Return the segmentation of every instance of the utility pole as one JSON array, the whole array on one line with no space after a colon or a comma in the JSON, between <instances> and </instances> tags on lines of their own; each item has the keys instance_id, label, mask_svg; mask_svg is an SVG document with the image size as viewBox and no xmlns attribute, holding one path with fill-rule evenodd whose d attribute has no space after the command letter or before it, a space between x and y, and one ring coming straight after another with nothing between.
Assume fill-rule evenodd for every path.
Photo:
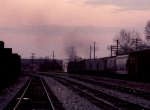
<instances>
[{"instance_id":1,"label":"utility pole","mask_svg":"<svg viewBox=\"0 0 150 110\"><path fill-rule=\"evenodd\" d=\"M94 58L95 60L95 56L96 46L95 48L96 42L94 42Z\"/></svg>"},{"instance_id":2,"label":"utility pole","mask_svg":"<svg viewBox=\"0 0 150 110\"><path fill-rule=\"evenodd\" d=\"M119 40L117 38L117 45L116 56L118 56L118 52L119 46Z\"/></svg>"},{"instance_id":3,"label":"utility pole","mask_svg":"<svg viewBox=\"0 0 150 110\"><path fill-rule=\"evenodd\" d=\"M135 48L137 51L138 40L136 37L135 42Z\"/></svg>"},{"instance_id":4,"label":"utility pole","mask_svg":"<svg viewBox=\"0 0 150 110\"><path fill-rule=\"evenodd\" d=\"M112 55L113 57L114 51L116 56L119 54L120 45L119 47L119 40L116 40L117 45L116 43L116 45L112 45L107 49L110 49L111 53L111 57Z\"/></svg>"},{"instance_id":5,"label":"utility pole","mask_svg":"<svg viewBox=\"0 0 150 110\"><path fill-rule=\"evenodd\" d=\"M90 44L90 59L92 59L92 50L93 52L93 56L95 60L96 56L96 50L97 52L96 42L94 42L94 46L91 46Z\"/></svg>"},{"instance_id":6,"label":"utility pole","mask_svg":"<svg viewBox=\"0 0 150 110\"><path fill-rule=\"evenodd\" d=\"M52 64L52 68L54 72L55 69L55 54L53 49L53 54L52 57L53 59Z\"/></svg>"},{"instance_id":7,"label":"utility pole","mask_svg":"<svg viewBox=\"0 0 150 110\"><path fill-rule=\"evenodd\" d=\"M90 58L91 60L91 56L92 48L90 44L90 46Z\"/></svg>"},{"instance_id":8,"label":"utility pole","mask_svg":"<svg viewBox=\"0 0 150 110\"><path fill-rule=\"evenodd\" d=\"M55 54L53 50L53 62L55 58Z\"/></svg>"},{"instance_id":9,"label":"utility pole","mask_svg":"<svg viewBox=\"0 0 150 110\"><path fill-rule=\"evenodd\" d=\"M110 49L111 53L111 58L113 55L115 51L116 54L117 50L117 46L115 46L111 45L109 49Z\"/></svg>"},{"instance_id":10,"label":"utility pole","mask_svg":"<svg viewBox=\"0 0 150 110\"><path fill-rule=\"evenodd\" d=\"M73 47L71 47L71 51L70 60L74 61L73 60L75 59L75 54L74 56L75 53L74 52L75 48Z\"/></svg>"},{"instance_id":11,"label":"utility pole","mask_svg":"<svg viewBox=\"0 0 150 110\"><path fill-rule=\"evenodd\" d=\"M141 43L141 40L137 38L136 39L132 39L132 43L133 42L135 46L135 50L139 49L138 48L138 44Z\"/></svg>"},{"instance_id":12,"label":"utility pole","mask_svg":"<svg viewBox=\"0 0 150 110\"><path fill-rule=\"evenodd\" d=\"M112 50L113 52L112 48L112 44L111 47L111 58L112 56Z\"/></svg>"},{"instance_id":13,"label":"utility pole","mask_svg":"<svg viewBox=\"0 0 150 110\"><path fill-rule=\"evenodd\" d=\"M33 73L33 68L34 62L33 62L35 55L35 53L31 53L31 70Z\"/></svg>"}]
</instances>

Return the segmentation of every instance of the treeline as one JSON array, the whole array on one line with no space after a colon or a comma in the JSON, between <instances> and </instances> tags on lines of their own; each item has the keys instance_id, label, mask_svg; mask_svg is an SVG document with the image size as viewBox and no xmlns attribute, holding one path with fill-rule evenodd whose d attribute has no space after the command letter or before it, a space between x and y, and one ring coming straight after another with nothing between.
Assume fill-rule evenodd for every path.
<instances>
[{"instance_id":1,"label":"treeline","mask_svg":"<svg viewBox=\"0 0 150 110\"><path fill-rule=\"evenodd\" d=\"M39 71L45 72L50 71L62 71L62 61L54 60L44 59L40 62L39 67Z\"/></svg>"},{"instance_id":2,"label":"treeline","mask_svg":"<svg viewBox=\"0 0 150 110\"><path fill-rule=\"evenodd\" d=\"M146 25L145 27L145 31L144 38L143 40L139 32L135 30L131 30L121 29L116 35L113 40L116 43L113 45L108 46L108 48L111 52L111 56L116 55L128 54L129 53L133 51L146 49L149 48L150 48L149 42L150 40L150 20L149 20Z\"/></svg>"},{"instance_id":3,"label":"treeline","mask_svg":"<svg viewBox=\"0 0 150 110\"><path fill-rule=\"evenodd\" d=\"M39 59L22 59L21 63L22 61L22 71L37 71L41 72L56 71L62 71L63 70L62 65L63 65L63 61L61 60L55 59L43 58L45 59L41 58Z\"/></svg>"}]
</instances>

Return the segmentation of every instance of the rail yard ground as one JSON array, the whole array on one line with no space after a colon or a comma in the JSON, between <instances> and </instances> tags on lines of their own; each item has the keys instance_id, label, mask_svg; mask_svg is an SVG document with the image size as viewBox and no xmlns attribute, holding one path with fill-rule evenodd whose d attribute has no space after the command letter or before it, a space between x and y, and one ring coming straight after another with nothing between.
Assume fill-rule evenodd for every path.
<instances>
[{"instance_id":1,"label":"rail yard ground","mask_svg":"<svg viewBox=\"0 0 150 110\"><path fill-rule=\"evenodd\" d=\"M1 90L0 97L0 109L5 110L9 110L10 108L14 108L11 103L15 104L14 103L13 101L18 102L21 97L17 95L22 93L28 84L27 84L31 78L36 78L32 81L36 81L32 84L32 90L30 86L24 94L25 94L22 98L21 103L21 105L25 102L29 102L24 104L29 104L30 109L39 109L38 106L43 104L43 110L102 110L138 110L149 110L150 108L150 84L148 83L144 83L128 81L108 78L105 78L85 75L72 75L60 73L49 73L45 74L45 73L40 74L36 73L27 73L20 77L17 83L13 85L2 91ZM27 110L27 108L23 107L23 106L18 106L20 107L15 109L18 110ZM43 88L41 84L43 84L42 83L37 83L37 79L40 82L40 78L42 78L42 80L45 87ZM51 101L51 105L46 105L49 104L49 97ZM47 102L44 101L42 96L44 96L44 100L46 98ZM44 88L46 89L46 93L44 92ZM36 96L37 98L36 98L32 96ZM30 106L33 104L35 106ZM38 91L42 91L43 92L38 92ZM36 92L34 91L37 90ZM36 99L38 100L37 102Z\"/></svg>"}]
</instances>

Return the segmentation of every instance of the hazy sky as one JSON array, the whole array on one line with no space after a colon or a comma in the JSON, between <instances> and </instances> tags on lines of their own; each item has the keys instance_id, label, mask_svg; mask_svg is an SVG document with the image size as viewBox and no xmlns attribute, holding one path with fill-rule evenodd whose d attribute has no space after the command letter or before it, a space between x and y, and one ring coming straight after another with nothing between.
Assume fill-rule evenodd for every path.
<instances>
[{"instance_id":1,"label":"hazy sky","mask_svg":"<svg viewBox=\"0 0 150 110\"><path fill-rule=\"evenodd\" d=\"M65 58L69 47L74 46L79 56L85 57L89 57L89 46L95 42L98 49L96 53L97 57L109 56L110 52L107 50L107 46L113 44L113 39L120 29L135 30L139 31L142 37L144 37L144 28L148 20L150 20L150 0L0 0L0 40L3 40L5 43L5 47L13 48L13 52L19 53L23 58L29 58L34 51L36 57L43 57L48 56L52 59L52 52L54 49L57 58Z\"/></svg>"}]
</instances>

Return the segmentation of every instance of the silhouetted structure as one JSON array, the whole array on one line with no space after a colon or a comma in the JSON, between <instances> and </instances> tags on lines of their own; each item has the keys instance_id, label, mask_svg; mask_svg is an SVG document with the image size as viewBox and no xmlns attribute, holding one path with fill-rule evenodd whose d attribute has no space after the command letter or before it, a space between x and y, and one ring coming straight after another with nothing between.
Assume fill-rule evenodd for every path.
<instances>
[{"instance_id":1,"label":"silhouetted structure","mask_svg":"<svg viewBox=\"0 0 150 110\"><path fill-rule=\"evenodd\" d=\"M2 88L8 85L16 80L20 73L21 67L21 57L17 54L12 53L12 49L10 48L4 48L4 42L2 41L0 41L0 88Z\"/></svg>"}]
</instances>

